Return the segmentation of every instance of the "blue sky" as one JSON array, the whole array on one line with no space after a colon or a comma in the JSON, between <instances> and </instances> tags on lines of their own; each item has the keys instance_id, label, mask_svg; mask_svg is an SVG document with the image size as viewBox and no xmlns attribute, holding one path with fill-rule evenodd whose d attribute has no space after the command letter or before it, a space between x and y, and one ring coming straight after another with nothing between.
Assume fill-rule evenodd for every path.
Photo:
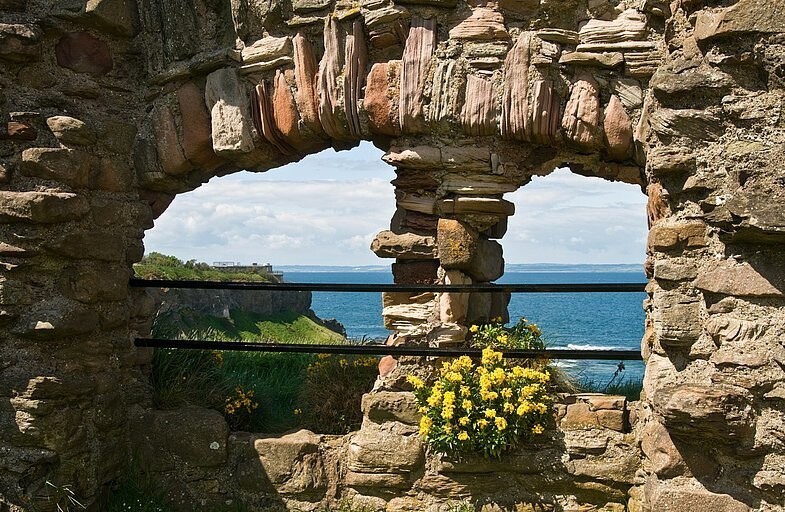
<instances>
[{"instance_id":1,"label":"blue sky","mask_svg":"<svg viewBox=\"0 0 785 512\"><path fill-rule=\"evenodd\" d=\"M145 249L203 261L271 262L275 265L377 265L384 262L370 252L369 245L376 233L387 228L395 207L393 188L389 183L395 176L393 168L381 161L382 152L367 142L358 147L337 153L330 149L308 157L299 162L263 173L242 172L212 180L195 191L178 196L145 237ZM516 204L516 214L510 219L508 232L502 241L506 261L510 263L642 263L645 256L646 222L645 197L637 186L578 176L566 170L558 170L544 178L538 178L516 192L504 196Z\"/></svg>"}]
</instances>

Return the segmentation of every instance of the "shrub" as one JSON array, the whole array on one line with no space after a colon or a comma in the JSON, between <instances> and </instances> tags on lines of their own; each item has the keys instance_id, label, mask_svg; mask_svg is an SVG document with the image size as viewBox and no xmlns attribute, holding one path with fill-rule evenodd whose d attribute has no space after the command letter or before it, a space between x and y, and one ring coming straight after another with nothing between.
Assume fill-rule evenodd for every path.
<instances>
[{"instance_id":1,"label":"shrub","mask_svg":"<svg viewBox=\"0 0 785 512\"><path fill-rule=\"evenodd\" d=\"M509 368L501 353L485 347L482 354L482 363L476 366L468 356L463 356L450 362L444 362L435 383L430 387L417 377L410 375L407 379L412 386L422 414L420 425L420 434L428 445L437 452L452 454L463 452L478 452L488 457L499 457L502 453L535 436L543 433L551 399L546 386L551 378L549 372L518 366Z\"/></svg>"},{"instance_id":2,"label":"shrub","mask_svg":"<svg viewBox=\"0 0 785 512\"><path fill-rule=\"evenodd\" d=\"M358 429L362 421L360 406L362 395L370 391L377 377L379 357L343 356L332 356L328 354L321 354L316 361L308 366L307 375L298 400L299 412L306 427L321 433L344 434Z\"/></svg>"},{"instance_id":3,"label":"shrub","mask_svg":"<svg viewBox=\"0 0 785 512\"><path fill-rule=\"evenodd\" d=\"M536 324L529 323L526 318L520 318L517 324L510 328L505 328L501 318L496 318L490 323L482 325L473 325L470 329L471 334L470 342L472 346L479 348L489 347L499 349L541 350L545 348L545 343L542 337L542 332Z\"/></svg>"}]
</instances>

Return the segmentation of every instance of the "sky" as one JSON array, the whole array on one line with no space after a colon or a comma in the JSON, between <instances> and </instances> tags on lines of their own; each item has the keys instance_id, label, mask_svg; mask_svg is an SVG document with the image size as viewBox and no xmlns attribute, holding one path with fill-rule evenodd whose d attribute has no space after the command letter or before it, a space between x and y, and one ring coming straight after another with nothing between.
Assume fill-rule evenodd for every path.
<instances>
[{"instance_id":1,"label":"sky","mask_svg":"<svg viewBox=\"0 0 785 512\"><path fill-rule=\"evenodd\" d=\"M174 255L184 260L271 263L275 265L377 265L389 262L376 257L368 248L376 233L389 228L390 219L395 210L393 187L389 183L395 176L393 168L381 161L382 151L364 141L359 147L338 153L329 149L295 163L263 173L242 172L214 179L191 192L179 195L145 235L145 250ZM516 213L509 221L508 231L502 242L507 263L643 263L647 230L645 206L646 198L637 186L578 176L559 168L547 177L539 178L504 198L515 203Z\"/></svg>"}]
</instances>

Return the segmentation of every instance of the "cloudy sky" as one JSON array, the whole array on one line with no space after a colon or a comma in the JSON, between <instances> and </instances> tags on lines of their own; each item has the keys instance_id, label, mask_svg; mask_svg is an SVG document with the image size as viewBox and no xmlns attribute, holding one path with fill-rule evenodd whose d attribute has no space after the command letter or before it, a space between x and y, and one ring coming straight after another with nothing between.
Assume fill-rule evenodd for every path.
<instances>
[{"instance_id":1,"label":"cloudy sky","mask_svg":"<svg viewBox=\"0 0 785 512\"><path fill-rule=\"evenodd\" d=\"M360 147L338 153L328 150L291 165L263 173L242 172L212 180L195 191L178 196L145 237L145 249L206 262L225 261L271 263L278 265L375 265L382 263L368 248L376 232L389 228L389 220L395 210L393 188L388 182L394 178L393 168L379 160L383 152L364 142ZM510 263L641 263L644 258L646 232L645 197L636 186L577 176L565 170L558 170L545 178L540 178L505 198L515 203L516 210L503 241L505 260Z\"/></svg>"}]
</instances>

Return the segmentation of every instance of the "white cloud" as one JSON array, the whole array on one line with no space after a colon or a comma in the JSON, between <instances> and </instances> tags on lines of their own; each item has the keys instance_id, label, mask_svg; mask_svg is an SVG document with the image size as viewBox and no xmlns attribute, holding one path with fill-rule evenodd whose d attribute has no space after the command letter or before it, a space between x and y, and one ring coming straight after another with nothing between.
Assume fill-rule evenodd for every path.
<instances>
[{"instance_id":1,"label":"white cloud","mask_svg":"<svg viewBox=\"0 0 785 512\"><path fill-rule=\"evenodd\" d=\"M363 143L359 148L338 154L329 150L306 158L301 162L263 173L240 173L212 180L195 191L178 196L145 238L147 250L173 254L181 258L208 261L270 262L277 264L371 265L382 262L368 250L375 233L388 228L395 206L393 188L388 182L395 177L393 169L380 161L381 151ZM637 187L574 175L566 170L557 170L548 177L539 178L506 198L514 202L518 213L510 219L509 230L503 242L507 262L560 262L564 263L643 262L646 233L645 197Z\"/></svg>"}]
</instances>

